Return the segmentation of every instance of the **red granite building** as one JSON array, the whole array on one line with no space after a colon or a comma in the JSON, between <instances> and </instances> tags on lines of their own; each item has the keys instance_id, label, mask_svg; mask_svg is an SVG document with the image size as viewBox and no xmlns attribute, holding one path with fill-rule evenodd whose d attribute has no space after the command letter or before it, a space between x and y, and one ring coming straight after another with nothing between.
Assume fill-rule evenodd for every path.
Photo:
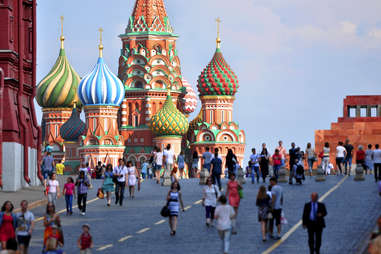
<instances>
[{"instance_id":1,"label":"red granite building","mask_svg":"<svg viewBox=\"0 0 381 254\"><path fill-rule=\"evenodd\" d=\"M37 123L33 100L36 92L35 86L36 80L36 0L2 0L0 3L0 186L3 190L14 191L24 186L38 184L41 177L37 162L40 155L41 131Z\"/></svg>"},{"instance_id":2,"label":"red granite building","mask_svg":"<svg viewBox=\"0 0 381 254\"><path fill-rule=\"evenodd\" d=\"M315 130L315 149L318 154L322 150L325 142L329 142L331 151L330 156L331 161L335 166L335 159L336 147L339 141L345 141L347 138L357 151L359 145L364 146L364 150L368 144L381 144L381 95L369 95L367 96L348 96L344 99L343 112L343 117L339 117L337 122L331 124L331 130ZM353 158L353 162L355 162L355 158Z\"/></svg>"}]
</instances>

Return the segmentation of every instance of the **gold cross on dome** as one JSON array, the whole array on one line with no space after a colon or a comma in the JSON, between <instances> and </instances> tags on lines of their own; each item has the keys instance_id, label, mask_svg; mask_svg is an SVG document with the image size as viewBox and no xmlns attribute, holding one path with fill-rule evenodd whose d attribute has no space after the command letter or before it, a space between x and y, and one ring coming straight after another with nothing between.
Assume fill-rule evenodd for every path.
<instances>
[{"instance_id":1,"label":"gold cross on dome","mask_svg":"<svg viewBox=\"0 0 381 254\"><path fill-rule=\"evenodd\" d=\"M60 38L61 44L61 49L64 49L64 41L65 39L63 33L63 25L64 17L62 16L60 17L61 25L61 34Z\"/></svg>"},{"instance_id":2,"label":"gold cross on dome","mask_svg":"<svg viewBox=\"0 0 381 254\"><path fill-rule=\"evenodd\" d=\"M61 23L61 36L63 36L63 26L64 16L62 16L60 17Z\"/></svg>"},{"instance_id":3,"label":"gold cross on dome","mask_svg":"<svg viewBox=\"0 0 381 254\"><path fill-rule=\"evenodd\" d=\"M215 20L217 23L217 37L216 41L217 45L217 48L220 48L221 39L220 38L220 23L222 22L220 18L219 17Z\"/></svg>"},{"instance_id":4,"label":"gold cross on dome","mask_svg":"<svg viewBox=\"0 0 381 254\"><path fill-rule=\"evenodd\" d=\"M103 30L104 29L100 28L98 30L100 34L100 38L99 51L99 57L102 58L103 56L103 47L104 49L102 42L102 34Z\"/></svg>"}]
</instances>

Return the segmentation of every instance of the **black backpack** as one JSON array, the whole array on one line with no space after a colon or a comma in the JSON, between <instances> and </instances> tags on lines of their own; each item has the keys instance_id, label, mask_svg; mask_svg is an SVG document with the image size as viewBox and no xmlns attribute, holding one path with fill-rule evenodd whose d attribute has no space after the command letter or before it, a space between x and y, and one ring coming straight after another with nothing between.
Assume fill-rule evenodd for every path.
<instances>
[{"instance_id":1,"label":"black backpack","mask_svg":"<svg viewBox=\"0 0 381 254\"><path fill-rule=\"evenodd\" d=\"M302 175L304 172L304 167L300 164L298 164L297 167L296 172L298 175Z\"/></svg>"}]
</instances>

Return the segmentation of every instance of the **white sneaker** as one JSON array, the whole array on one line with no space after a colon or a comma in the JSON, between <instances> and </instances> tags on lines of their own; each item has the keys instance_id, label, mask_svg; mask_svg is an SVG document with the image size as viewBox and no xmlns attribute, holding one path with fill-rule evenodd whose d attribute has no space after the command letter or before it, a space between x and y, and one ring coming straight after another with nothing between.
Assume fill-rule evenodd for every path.
<instances>
[{"instance_id":1,"label":"white sneaker","mask_svg":"<svg viewBox=\"0 0 381 254\"><path fill-rule=\"evenodd\" d=\"M85 216L85 212L82 212L81 215L84 216Z\"/></svg>"}]
</instances>

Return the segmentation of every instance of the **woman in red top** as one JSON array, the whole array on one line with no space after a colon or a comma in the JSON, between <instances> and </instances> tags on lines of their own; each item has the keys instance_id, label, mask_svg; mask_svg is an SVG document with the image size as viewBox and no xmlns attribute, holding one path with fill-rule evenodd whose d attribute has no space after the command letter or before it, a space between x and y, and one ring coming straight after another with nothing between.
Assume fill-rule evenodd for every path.
<instances>
[{"instance_id":1,"label":"woman in red top","mask_svg":"<svg viewBox=\"0 0 381 254\"><path fill-rule=\"evenodd\" d=\"M5 201L1 209L0 218L0 237L1 247L4 251L6 248L6 242L10 239L15 239L15 232L17 220L16 216L12 213L14 207L12 203L9 201Z\"/></svg>"},{"instance_id":2,"label":"woman in red top","mask_svg":"<svg viewBox=\"0 0 381 254\"><path fill-rule=\"evenodd\" d=\"M276 150L275 148L275 152L272 157L273 171L274 176L277 180L278 178L278 173L280 168L282 164L282 156L277 148Z\"/></svg>"},{"instance_id":3,"label":"woman in red top","mask_svg":"<svg viewBox=\"0 0 381 254\"><path fill-rule=\"evenodd\" d=\"M239 189L243 189L239 182L238 183L235 179L235 175L233 172L229 173L229 180L227 185L226 196L228 198L230 206L232 206L234 210L235 214L234 218L232 220L232 234L236 234L237 233L236 228L236 219L238 214L238 210L240 202Z\"/></svg>"},{"instance_id":4,"label":"woman in red top","mask_svg":"<svg viewBox=\"0 0 381 254\"><path fill-rule=\"evenodd\" d=\"M359 144L358 149L356 153L356 163L357 165L361 165L363 168L365 172L366 175L367 173L367 168L365 164L365 159L366 155L362 145L360 145Z\"/></svg>"}]
</instances>

